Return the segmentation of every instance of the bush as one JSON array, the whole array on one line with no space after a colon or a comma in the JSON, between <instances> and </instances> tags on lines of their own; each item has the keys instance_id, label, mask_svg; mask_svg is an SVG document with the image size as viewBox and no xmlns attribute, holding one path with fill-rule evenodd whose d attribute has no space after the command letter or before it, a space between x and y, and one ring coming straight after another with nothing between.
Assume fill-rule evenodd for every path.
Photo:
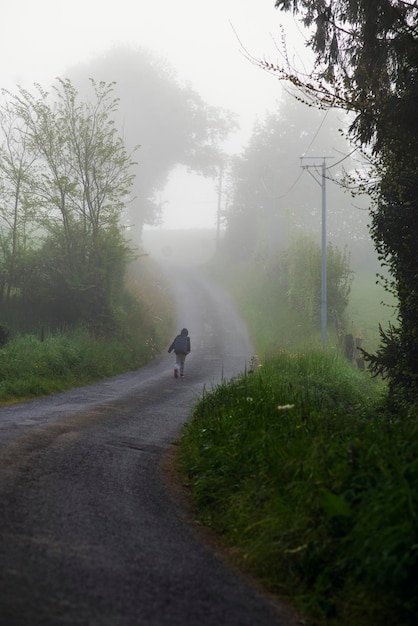
<instances>
[{"instance_id":1,"label":"bush","mask_svg":"<svg viewBox=\"0 0 418 626\"><path fill-rule=\"evenodd\" d=\"M80 385L88 384L98 380L138 368L151 360L167 342L173 327L172 313L173 309L170 293L165 287L160 271L151 263L133 266L120 306L114 313L113 334L101 335L97 332L92 333L90 328L80 327L52 333L43 328L40 341L35 334L17 335L3 347L0 362L0 402L10 401L52 393Z\"/></svg>"}]
</instances>

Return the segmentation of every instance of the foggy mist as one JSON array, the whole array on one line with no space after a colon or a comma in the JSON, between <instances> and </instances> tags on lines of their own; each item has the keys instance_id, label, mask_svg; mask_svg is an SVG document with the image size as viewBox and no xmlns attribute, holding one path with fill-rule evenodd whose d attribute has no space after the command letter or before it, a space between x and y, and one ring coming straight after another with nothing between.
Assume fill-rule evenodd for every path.
<instances>
[{"instance_id":1,"label":"foggy mist","mask_svg":"<svg viewBox=\"0 0 418 626\"><path fill-rule=\"evenodd\" d=\"M222 237L238 207L239 195L248 192L237 187L237 174L246 176L248 185L261 201L253 200L252 209L257 215L258 248L270 255L280 251L301 228L319 240L321 227L321 190L317 180L319 170L302 171L300 156L317 157L330 156L327 186L327 228L329 240L340 246L349 246L354 265L366 249L375 257L367 232L367 200L353 199L335 182L343 173L362 166L356 158L346 159L352 148L342 139L339 129L347 124L343 115L314 112L291 99L286 86L251 63L246 56L275 61L279 54L279 41L284 33L288 51L303 63L309 63L301 27L290 16L274 9L274 2L258 3L240 0L218 1L206 6L183 0L174 5L166 0L154 7L148 3L120 1L117 13L109 2L73 3L63 25L55 14L56 8L52 0L42 0L35 6L28 0L23 0L7 8L9 28L1 44L10 60L3 86L12 90L16 84L29 88L37 81L47 90L57 76L71 78L81 94L88 92L88 78L115 83L115 94L119 99L118 124L128 148L139 145L132 204L129 209L130 236L134 239L156 240L163 230L196 229L215 230L218 224ZM205 155L211 149L222 155L223 175L220 188L220 172L216 155L204 163ZM230 128L221 130L218 122L213 122L214 111L220 118L231 120ZM250 172L237 169L237 160L251 162ZM277 145L270 139L277 135Z\"/></svg>"}]
</instances>

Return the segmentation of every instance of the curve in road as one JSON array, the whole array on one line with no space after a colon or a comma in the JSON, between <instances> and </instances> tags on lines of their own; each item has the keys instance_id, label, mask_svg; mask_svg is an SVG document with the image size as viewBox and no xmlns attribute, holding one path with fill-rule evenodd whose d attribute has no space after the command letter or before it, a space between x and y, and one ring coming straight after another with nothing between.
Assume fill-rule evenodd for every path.
<instances>
[{"instance_id":1,"label":"curve in road","mask_svg":"<svg viewBox=\"0 0 418 626\"><path fill-rule=\"evenodd\" d=\"M37 400L0 409L0 626L141 626L264 626L290 624L273 603L260 595L199 540L185 520L180 505L167 492L160 467L163 453L180 432L202 390L242 371L254 351L245 327L229 297L221 289L196 272L173 268L167 271L177 298L179 328L187 325L192 339L192 352L186 360L186 379L173 379L173 355L164 354L150 366L98 384Z\"/></svg>"}]
</instances>

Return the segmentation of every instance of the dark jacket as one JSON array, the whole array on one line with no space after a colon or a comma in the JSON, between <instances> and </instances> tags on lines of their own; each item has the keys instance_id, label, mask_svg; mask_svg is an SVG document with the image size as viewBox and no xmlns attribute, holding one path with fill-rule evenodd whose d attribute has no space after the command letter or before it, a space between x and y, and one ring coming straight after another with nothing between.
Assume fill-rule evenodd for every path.
<instances>
[{"instance_id":1,"label":"dark jacket","mask_svg":"<svg viewBox=\"0 0 418 626\"><path fill-rule=\"evenodd\" d=\"M171 353L174 349L175 354L189 354L191 350L191 346L190 337L181 334L176 336L176 337L170 346L167 352ZM179 345L176 345L176 341L177 343Z\"/></svg>"}]
</instances>

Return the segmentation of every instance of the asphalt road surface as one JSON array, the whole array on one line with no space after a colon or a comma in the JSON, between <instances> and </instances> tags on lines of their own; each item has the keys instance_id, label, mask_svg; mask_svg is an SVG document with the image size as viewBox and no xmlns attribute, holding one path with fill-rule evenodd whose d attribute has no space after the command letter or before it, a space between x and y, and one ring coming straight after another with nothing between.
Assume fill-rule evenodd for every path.
<instances>
[{"instance_id":1,"label":"asphalt road surface","mask_svg":"<svg viewBox=\"0 0 418 626\"><path fill-rule=\"evenodd\" d=\"M191 334L192 352L187 359L185 379L173 379L174 355L164 354L150 366L97 384L38 400L0 408L0 626L76 625L101 626L263 626L291 624L275 605L224 564L187 523L181 506L163 480L162 459L169 444L176 438L203 390L243 370L252 356L252 346L245 328L229 298L217 287L193 272L171 270L171 278L177 294L179 331L185 325Z\"/></svg>"}]
</instances>

